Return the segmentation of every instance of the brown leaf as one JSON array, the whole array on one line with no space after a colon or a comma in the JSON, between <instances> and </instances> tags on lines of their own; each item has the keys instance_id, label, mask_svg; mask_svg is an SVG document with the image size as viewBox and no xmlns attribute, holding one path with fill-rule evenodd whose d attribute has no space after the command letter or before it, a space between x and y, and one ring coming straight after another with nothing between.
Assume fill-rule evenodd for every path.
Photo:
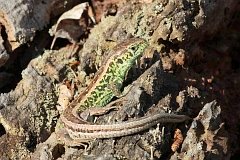
<instances>
[{"instance_id":1,"label":"brown leaf","mask_svg":"<svg viewBox=\"0 0 240 160\"><path fill-rule=\"evenodd\" d=\"M58 102L59 106L58 104L57 107L58 111L62 111L66 109L68 104L69 104L70 99L71 101L72 96L71 92L66 85L60 85L59 88L59 95Z\"/></svg>"},{"instance_id":2,"label":"brown leaf","mask_svg":"<svg viewBox=\"0 0 240 160\"><path fill-rule=\"evenodd\" d=\"M81 23L80 20L84 19L83 16L84 11L87 11L89 6L90 5L86 2L87 3L82 3L76 6L70 10L62 14L62 15L58 20L55 26L52 27L52 33L49 33L55 36L54 37L51 47L51 50L55 42L56 38L64 38L68 39L71 43L77 43L77 42L79 38L85 31L87 27L87 26L86 22Z\"/></svg>"},{"instance_id":3,"label":"brown leaf","mask_svg":"<svg viewBox=\"0 0 240 160\"><path fill-rule=\"evenodd\" d=\"M172 145L171 146L172 151L175 152L176 152L178 148L179 148L183 141L183 137L182 133L180 129L176 129L174 135L174 141Z\"/></svg>"}]
</instances>

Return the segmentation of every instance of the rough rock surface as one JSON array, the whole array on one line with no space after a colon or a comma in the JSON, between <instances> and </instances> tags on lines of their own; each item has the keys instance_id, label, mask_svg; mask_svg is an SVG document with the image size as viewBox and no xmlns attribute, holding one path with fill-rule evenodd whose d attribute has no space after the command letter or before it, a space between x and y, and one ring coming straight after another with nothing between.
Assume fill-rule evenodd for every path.
<instances>
[{"instance_id":1,"label":"rough rock surface","mask_svg":"<svg viewBox=\"0 0 240 160\"><path fill-rule=\"evenodd\" d=\"M32 44L21 52L32 53L28 56L35 55L22 72L21 80L11 92L0 94L0 149L1 159L94 159L98 158L105 159L182 159L229 159L239 148L239 141L237 127L239 123L239 89L240 84L239 69L239 38L235 33L237 29L230 25L239 22L234 17L238 10L238 2L233 0L225 1L191 1L159 0L151 3L132 1L127 1L118 6L116 15L102 18L101 22L92 28L88 38L82 40L79 44L69 44L63 48L62 44L54 44L62 48L54 51L43 50L49 46L46 39L42 38L33 40L36 44ZM130 37L138 37L146 39L149 43L149 47L141 58L139 63L130 70L124 85L135 84L123 101L115 104L123 106L117 111L112 111L103 116L99 116L96 123L103 124L128 120L159 112L174 112L180 114L185 114L193 118L192 121L179 124L162 124L138 134L114 139L94 140L84 149L84 147L70 147L55 140L55 128L60 113L57 109L59 98L59 86L65 84L76 96L88 85L94 74L115 45ZM181 130L184 140L175 153L171 151L175 129ZM0 57L0 63L3 67L4 73L11 64L5 62L6 57L2 56L7 45L4 45L7 39L3 38ZM42 28L43 24L33 29L29 37L16 43L26 43L35 31ZM20 65L28 55L24 54L20 59ZM7 76L0 77L0 81L6 82ZM13 68L18 68L12 63ZM19 40L15 36L14 41ZM41 37L44 33L39 33ZM40 50L42 54L37 54Z\"/></svg>"}]
</instances>

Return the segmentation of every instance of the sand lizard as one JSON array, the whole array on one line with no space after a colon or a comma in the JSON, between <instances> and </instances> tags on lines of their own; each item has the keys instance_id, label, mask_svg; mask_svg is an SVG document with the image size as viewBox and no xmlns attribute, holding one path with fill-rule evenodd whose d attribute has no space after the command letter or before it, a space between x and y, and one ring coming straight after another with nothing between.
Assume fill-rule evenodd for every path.
<instances>
[{"instance_id":1,"label":"sand lizard","mask_svg":"<svg viewBox=\"0 0 240 160\"><path fill-rule=\"evenodd\" d=\"M105 63L102 66L97 73L95 77L85 91L82 93L71 103L60 117L61 120L64 126L62 127L68 132L64 132L64 134L68 135L72 140L81 141L85 139L104 138L118 137L136 133L149 128L161 122L174 122L172 123L182 122L190 118L184 115L166 114L161 113L150 116L143 117L136 120L124 122L118 124L100 125L86 123L86 121L82 121L81 112L92 107L103 107L110 102L113 97L116 96L114 91L109 86L109 84L113 83L116 90L120 91L121 88L126 75L135 62L143 53L148 44L145 40L138 38L131 38L122 43L118 45L112 50L112 55L110 52L110 57L106 59Z\"/></svg>"}]
</instances>

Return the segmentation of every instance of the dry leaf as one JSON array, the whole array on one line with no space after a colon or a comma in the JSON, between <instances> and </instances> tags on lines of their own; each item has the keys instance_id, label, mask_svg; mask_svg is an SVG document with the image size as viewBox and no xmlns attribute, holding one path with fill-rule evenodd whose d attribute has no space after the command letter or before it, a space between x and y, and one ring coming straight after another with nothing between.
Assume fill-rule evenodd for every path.
<instances>
[{"instance_id":1,"label":"dry leaf","mask_svg":"<svg viewBox=\"0 0 240 160\"><path fill-rule=\"evenodd\" d=\"M180 50L176 55L174 58L176 64L179 65L183 66L185 62L185 58L186 60L185 55L185 54L183 50Z\"/></svg>"},{"instance_id":2,"label":"dry leaf","mask_svg":"<svg viewBox=\"0 0 240 160\"><path fill-rule=\"evenodd\" d=\"M179 148L183 141L183 137L182 133L180 129L176 129L174 135L174 141L172 145L171 146L172 151L175 152L176 152L178 148Z\"/></svg>"},{"instance_id":3,"label":"dry leaf","mask_svg":"<svg viewBox=\"0 0 240 160\"><path fill-rule=\"evenodd\" d=\"M69 103L69 102L72 98L73 97L71 92L66 85L60 85L59 88L59 95L58 102L59 106L58 104L57 107L58 111L62 111L66 109Z\"/></svg>"},{"instance_id":4,"label":"dry leaf","mask_svg":"<svg viewBox=\"0 0 240 160\"><path fill-rule=\"evenodd\" d=\"M77 43L78 40L81 35L86 31L87 27L87 23L84 19L83 15L84 11L87 11L89 7L89 5L86 1L85 3L82 3L76 6L70 10L62 14L62 15L58 20L56 25L52 27L52 33L49 34L54 35L54 38L51 46L51 50L55 42L56 38L64 38L68 39L71 43ZM83 20L83 22L80 22L80 20ZM92 19L94 18L92 17L91 17ZM85 13L88 14L90 13Z\"/></svg>"}]
</instances>

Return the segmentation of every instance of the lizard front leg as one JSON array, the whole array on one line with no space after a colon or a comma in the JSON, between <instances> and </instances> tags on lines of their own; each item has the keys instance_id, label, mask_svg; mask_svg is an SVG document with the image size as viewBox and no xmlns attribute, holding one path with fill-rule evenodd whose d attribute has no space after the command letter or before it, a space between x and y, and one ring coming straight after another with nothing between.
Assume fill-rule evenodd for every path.
<instances>
[{"instance_id":1,"label":"lizard front leg","mask_svg":"<svg viewBox=\"0 0 240 160\"><path fill-rule=\"evenodd\" d=\"M115 96L120 98L110 103L103 107L92 107L80 113L80 117L85 120L92 120L93 115L94 116L98 116L103 115L107 113L112 110L117 110L121 107L119 105L115 105L115 104L123 101L122 97L124 97L131 89L133 85L129 85L126 87L125 87L123 92L122 93L119 89L120 87L115 84L117 83L111 83L110 85L109 83L108 89L112 89L111 90Z\"/></svg>"},{"instance_id":2,"label":"lizard front leg","mask_svg":"<svg viewBox=\"0 0 240 160\"><path fill-rule=\"evenodd\" d=\"M112 110L117 110L121 107L118 105L114 105L117 103L124 101L121 97L120 99L118 99L108 104L104 107L93 107L84 111L80 113L80 116L83 120L88 121L92 121L94 115L95 116L100 116L105 114L111 111Z\"/></svg>"}]
</instances>

